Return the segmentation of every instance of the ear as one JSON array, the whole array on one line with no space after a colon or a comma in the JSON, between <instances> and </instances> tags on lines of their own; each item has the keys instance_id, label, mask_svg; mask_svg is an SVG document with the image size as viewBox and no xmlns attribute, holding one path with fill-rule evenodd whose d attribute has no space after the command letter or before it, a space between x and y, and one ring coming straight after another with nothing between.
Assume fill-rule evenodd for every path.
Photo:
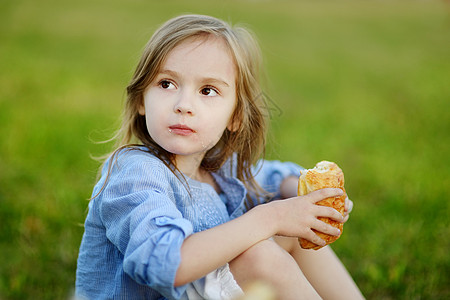
<instances>
[{"instance_id":1,"label":"ear","mask_svg":"<svg viewBox=\"0 0 450 300\"><path fill-rule=\"evenodd\" d=\"M145 104L143 98L140 102L140 104L138 106L138 111L139 115L144 116L145 116Z\"/></svg>"}]
</instances>

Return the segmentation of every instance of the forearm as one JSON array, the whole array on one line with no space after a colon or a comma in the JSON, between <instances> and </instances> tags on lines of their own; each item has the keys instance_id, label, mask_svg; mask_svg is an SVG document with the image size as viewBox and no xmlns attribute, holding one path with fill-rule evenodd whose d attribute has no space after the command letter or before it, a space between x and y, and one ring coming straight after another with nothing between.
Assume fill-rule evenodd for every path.
<instances>
[{"instance_id":1,"label":"forearm","mask_svg":"<svg viewBox=\"0 0 450 300\"><path fill-rule=\"evenodd\" d=\"M323 189L304 196L271 202L257 206L245 214L231 221L210 229L192 235L185 239L181 247L181 262L178 268L175 280L175 286L182 285L200 278L219 267L232 260L255 244L275 235L306 238L316 244L320 245L325 242L312 231L312 229L318 230L328 234L337 235L337 229L316 219L319 216L328 217L341 222L343 218L339 212L328 207L320 206L313 204L322 199L342 195L342 189Z\"/></svg>"},{"instance_id":2,"label":"forearm","mask_svg":"<svg viewBox=\"0 0 450 300\"><path fill-rule=\"evenodd\" d=\"M175 282L175 286L182 285L200 278L230 261L258 242L273 236L276 232L274 211L269 203L254 208L242 216L231 221L210 229L196 233L188 237L184 242L181 248L181 262L176 275Z\"/></svg>"}]
</instances>

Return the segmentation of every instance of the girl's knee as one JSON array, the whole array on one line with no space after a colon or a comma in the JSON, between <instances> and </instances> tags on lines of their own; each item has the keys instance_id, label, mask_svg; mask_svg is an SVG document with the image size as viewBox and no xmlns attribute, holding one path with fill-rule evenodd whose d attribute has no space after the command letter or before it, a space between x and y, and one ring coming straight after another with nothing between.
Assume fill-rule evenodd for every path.
<instances>
[{"instance_id":1,"label":"girl's knee","mask_svg":"<svg viewBox=\"0 0 450 300\"><path fill-rule=\"evenodd\" d=\"M283 272L289 272L290 269L293 272L299 272L298 266L293 258L282 248L278 244L272 240L265 240L256 244L247 250L230 263L230 266L233 273L236 272L242 274L242 271L246 273L245 277L271 277L278 273L277 271L283 270Z\"/></svg>"},{"instance_id":2,"label":"girl's knee","mask_svg":"<svg viewBox=\"0 0 450 300\"><path fill-rule=\"evenodd\" d=\"M275 236L274 239L275 242L286 251L292 255L300 249L301 249L299 243L298 238L293 237L289 237Z\"/></svg>"},{"instance_id":3,"label":"girl's knee","mask_svg":"<svg viewBox=\"0 0 450 300\"><path fill-rule=\"evenodd\" d=\"M247 286L255 282L261 282L272 289L279 299L297 299L301 298L314 299L319 297L308 281L300 269L293 257L273 240L267 240L256 244L243 253L230 263L230 268L233 275L238 284L246 291Z\"/></svg>"}]
</instances>

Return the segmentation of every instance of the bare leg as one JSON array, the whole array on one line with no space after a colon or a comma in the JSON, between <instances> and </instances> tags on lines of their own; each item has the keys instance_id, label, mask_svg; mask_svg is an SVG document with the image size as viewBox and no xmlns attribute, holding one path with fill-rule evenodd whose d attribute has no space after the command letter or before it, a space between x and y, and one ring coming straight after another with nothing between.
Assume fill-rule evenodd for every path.
<instances>
[{"instance_id":1,"label":"bare leg","mask_svg":"<svg viewBox=\"0 0 450 300\"><path fill-rule=\"evenodd\" d=\"M287 300L291 299L295 300L300 298L307 299L321 299L317 293L300 270L297 263L289 253L284 250L272 240L265 240L255 245L230 262L230 268L237 283L245 290L245 286L250 284L255 281L262 281L272 286L279 299Z\"/></svg>"},{"instance_id":2,"label":"bare leg","mask_svg":"<svg viewBox=\"0 0 450 300\"><path fill-rule=\"evenodd\" d=\"M296 261L308 280L323 299L365 299L342 263L329 246L323 248L319 250L305 250L300 247L297 238L275 237L276 242L287 251L289 252Z\"/></svg>"}]
</instances>

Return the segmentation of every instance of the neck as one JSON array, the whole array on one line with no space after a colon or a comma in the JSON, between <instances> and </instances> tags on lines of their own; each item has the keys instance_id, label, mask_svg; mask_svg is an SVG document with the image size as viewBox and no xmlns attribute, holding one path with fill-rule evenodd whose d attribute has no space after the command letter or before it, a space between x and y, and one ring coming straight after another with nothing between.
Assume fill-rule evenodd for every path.
<instances>
[{"instance_id":1,"label":"neck","mask_svg":"<svg viewBox=\"0 0 450 300\"><path fill-rule=\"evenodd\" d=\"M178 169L179 170L184 174L189 177L196 180L201 181L203 173L200 166L204 155L192 156L185 156L177 155L175 158L175 164Z\"/></svg>"},{"instance_id":2,"label":"neck","mask_svg":"<svg viewBox=\"0 0 450 300\"><path fill-rule=\"evenodd\" d=\"M215 189L217 193L221 192L220 188L210 173L202 169L200 165L204 155L194 156L196 157L186 156L176 156L175 161L177 167L182 173L190 178L210 185Z\"/></svg>"}]
</instances>

